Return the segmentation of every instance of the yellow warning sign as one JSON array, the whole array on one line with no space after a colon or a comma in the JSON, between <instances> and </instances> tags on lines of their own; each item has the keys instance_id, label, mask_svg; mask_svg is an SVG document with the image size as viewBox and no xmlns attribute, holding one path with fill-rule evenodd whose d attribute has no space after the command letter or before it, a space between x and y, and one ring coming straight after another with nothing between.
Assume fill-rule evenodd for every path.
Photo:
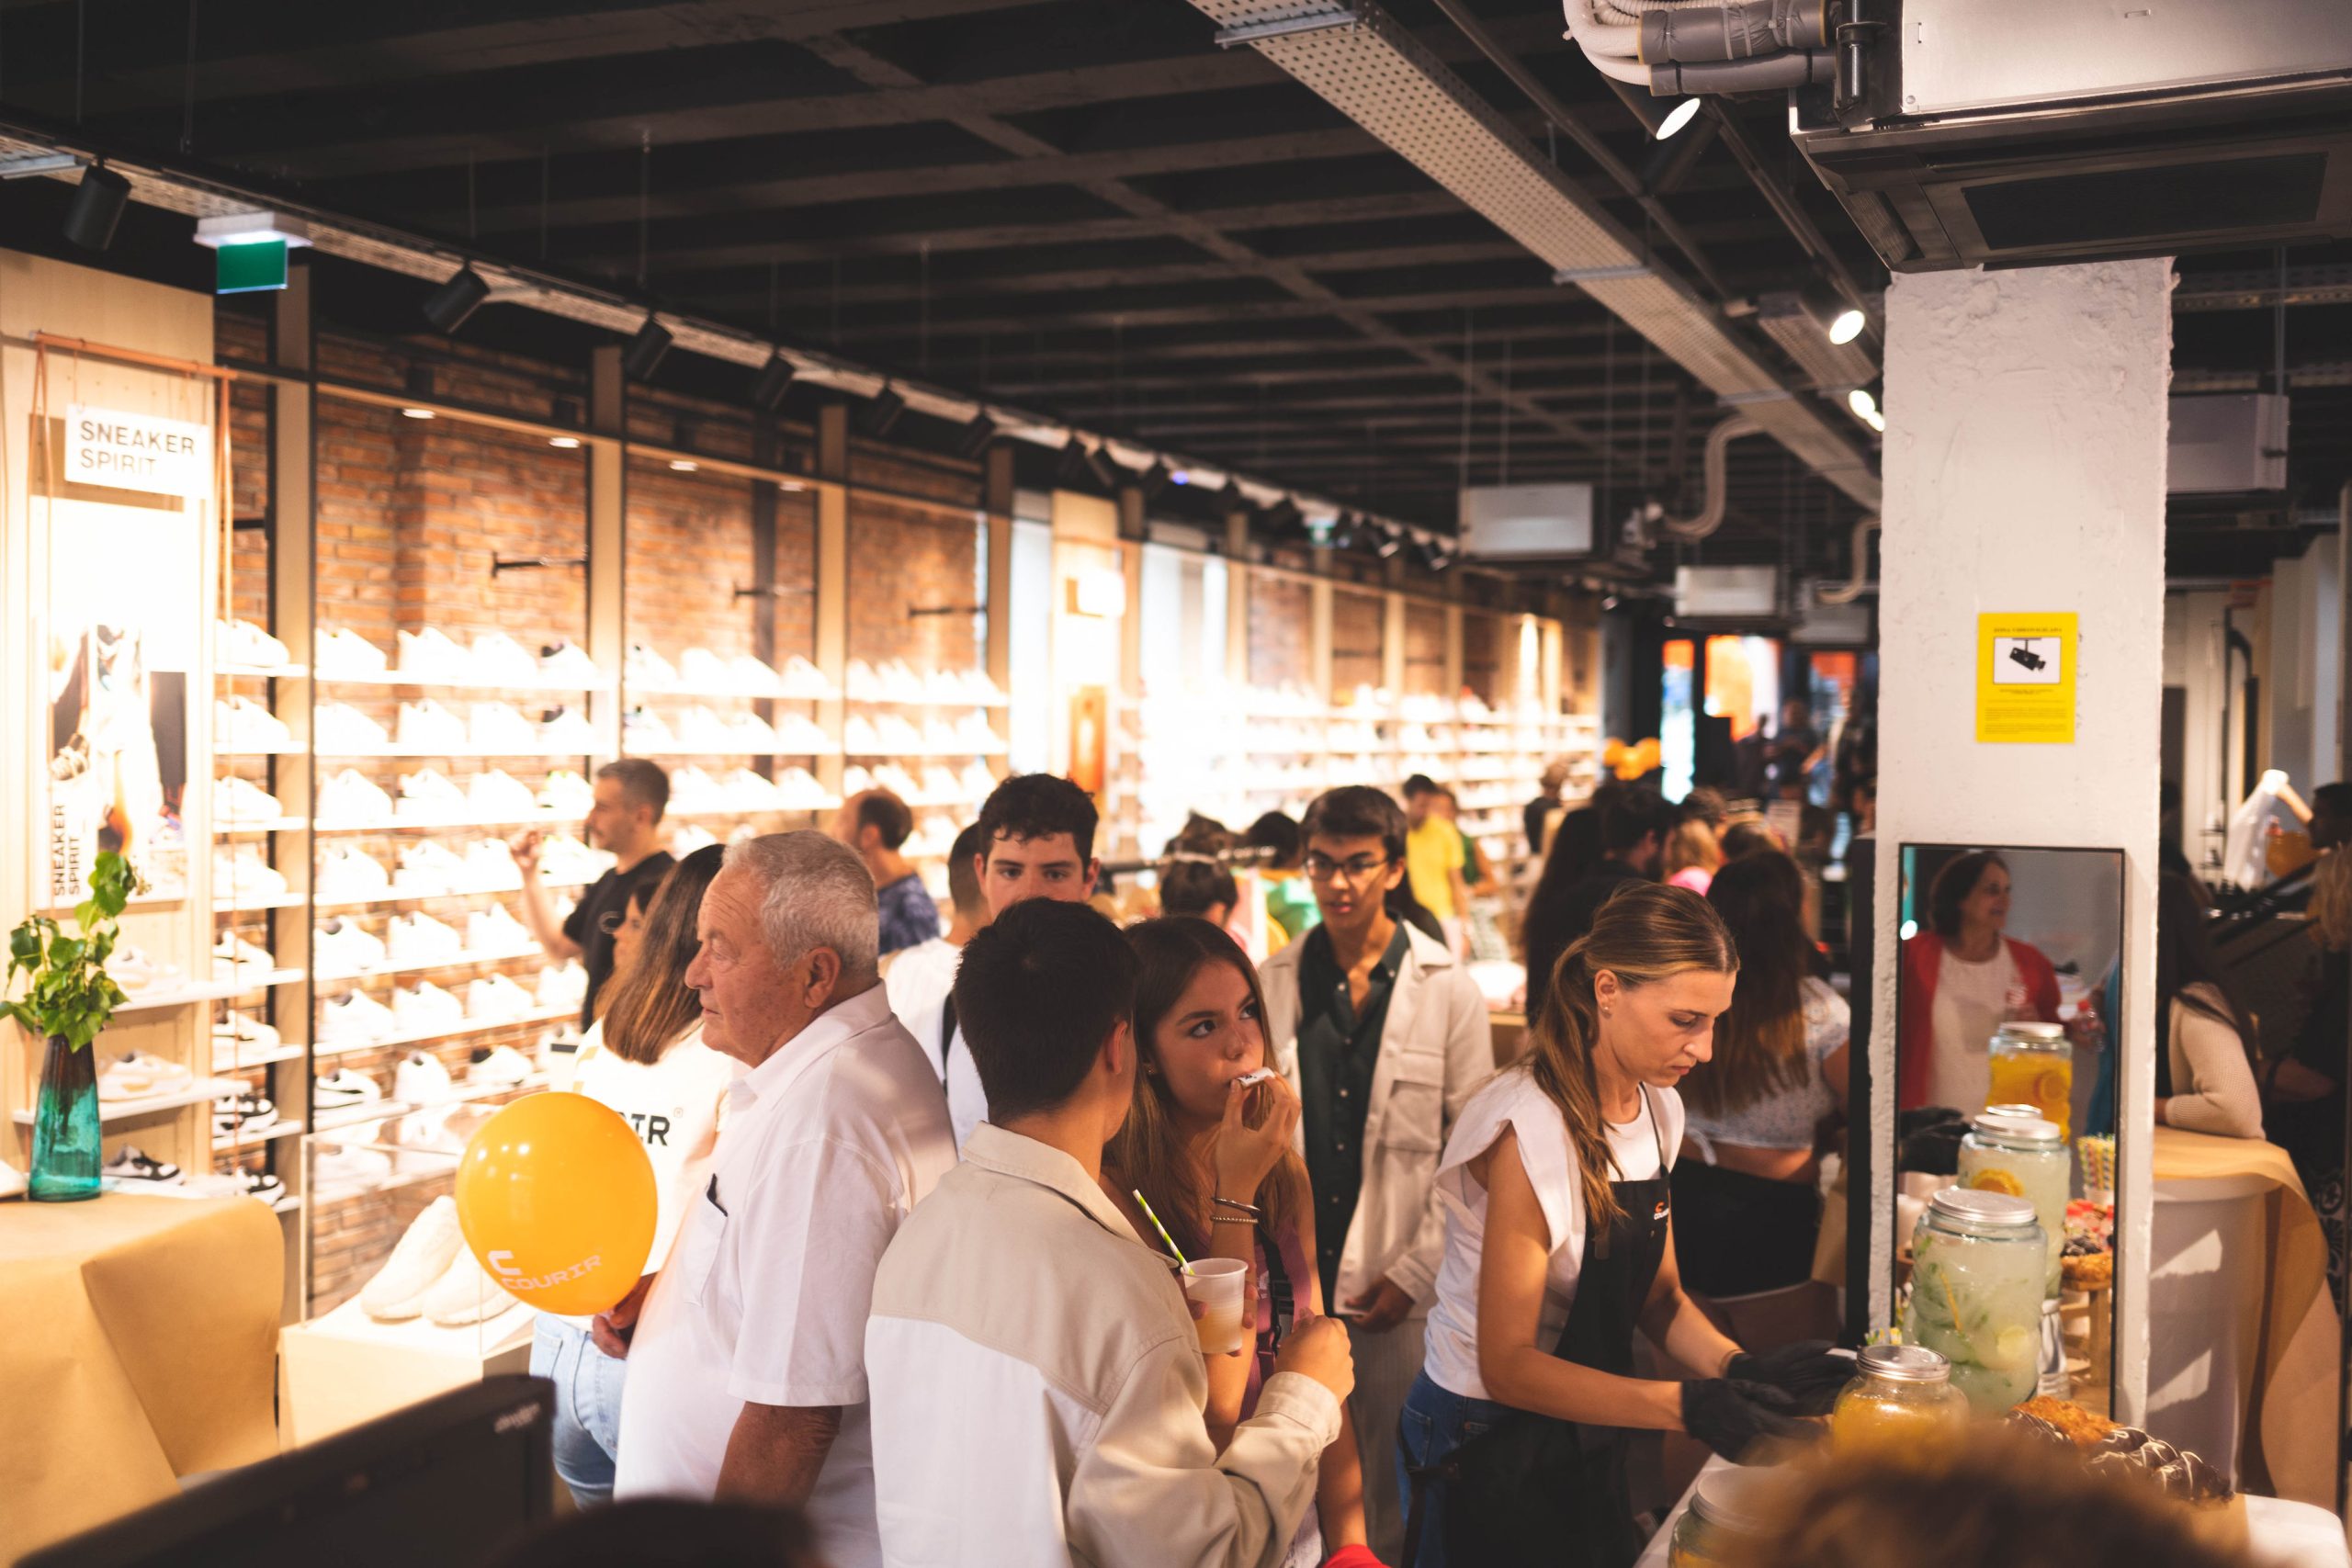
<instances>
[{"instance_id":1,"label":"yellow warning sign","mask_svg":"<svg viewBox=\"0 0 2352 1568\"><path fill-rule=\"evenodd\" d=\"M1979 615L1976 739L1980 742L2072 744L2075 738L2075 672L2077 615L2071 613Z\"/></svg>"}]
</instances>

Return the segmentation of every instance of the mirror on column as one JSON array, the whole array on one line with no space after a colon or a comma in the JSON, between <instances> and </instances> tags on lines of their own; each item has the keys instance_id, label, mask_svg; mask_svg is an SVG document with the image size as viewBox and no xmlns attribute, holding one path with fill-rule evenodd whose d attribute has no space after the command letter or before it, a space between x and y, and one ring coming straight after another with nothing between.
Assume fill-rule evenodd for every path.
<instances>
[{"instance_id":1,"label":"mirror on column","mask_svg":"<svg viewBox=\"0 0 2352 1568\"><path fill-rule=\"evenodd\" d=\"M1897 953L1896 1303L1905 1337L1950 1356L1955 1381L1982 1410L1998 1410L2041 1393L2070 1398L2103 1414L2109 1407L2113 1369L2116 1051L2120 1024L2125 860L2120 850L1904 844Z\"/></svg>"}]
</instances>

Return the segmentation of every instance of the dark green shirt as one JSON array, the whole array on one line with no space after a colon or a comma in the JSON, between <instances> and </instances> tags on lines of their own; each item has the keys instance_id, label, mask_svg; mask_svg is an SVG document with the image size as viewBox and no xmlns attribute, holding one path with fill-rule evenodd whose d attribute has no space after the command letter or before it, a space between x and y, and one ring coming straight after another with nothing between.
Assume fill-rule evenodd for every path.
<instances>
[{"instance_id":1,"label":"dark green shirt","mask_svg":"<svg viewBox=\"0 0 2352 1568\"><path fill-rule=\"evenodd\" d=\"M1338 1309L1335 1278L1359 1196L1363 1167L1362 1145L1370 1094L1394 983L1409 949L1409 930L1401 922L1374 972L1361 1010L1355 1006L1327 928L1318 926L1302 940L1298 1048L1305 1155L1314 1199L1318 1266L1327 1312Z\"/></svg>"}]
</instances>

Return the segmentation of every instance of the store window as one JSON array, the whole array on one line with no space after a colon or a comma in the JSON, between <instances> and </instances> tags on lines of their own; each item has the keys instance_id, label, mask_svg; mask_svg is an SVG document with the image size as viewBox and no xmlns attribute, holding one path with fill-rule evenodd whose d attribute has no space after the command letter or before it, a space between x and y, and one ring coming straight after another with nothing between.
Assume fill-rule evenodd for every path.
<instances>
[{"instance_id":1,"label":"store window","mask_svg":"<svg viewBox=\"0 0 2352 1568\"><path fill-rule=\"evenodd\" d=\"M1009 592L1009 743L1011 769L1016 773L1046 771L1051 765L1054 690L1051 676L1053 604L1053 542L1051 526L1046 523L1017 519L1012 525L1011 579Z\"/></svg>"},{"instance_id":2,"label":"store window","mask_svg":"<svg viewBox=\"0 0 2352 1568\"><path fill-rule=\"evenodd\" d=\"M1663 649L1663 682L1660 739L1663 794L1670 800L1683 799L1695 784L1696 716L1692 703L1695 654L1693 644L1686 638L1667 642Z\"/></svg>"}]
</instances>

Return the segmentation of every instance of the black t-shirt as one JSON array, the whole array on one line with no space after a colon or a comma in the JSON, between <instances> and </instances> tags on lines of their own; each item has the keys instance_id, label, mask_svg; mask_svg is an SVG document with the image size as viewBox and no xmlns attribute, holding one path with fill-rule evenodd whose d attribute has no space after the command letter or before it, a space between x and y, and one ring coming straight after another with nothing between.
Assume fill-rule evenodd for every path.
<instances>
[{"instance_id":1,"label":"black t-shirt","mask_svg":"<svg viewBox=\"0 0 2352 1568\"><path fill-rule=\"evenodd\" d=\"M614 969L614 931L625 917L630 900L640 883L650 887L659 883L675 863L666 852L656 852L625 873L610 869L591 885L562 926L563 934L581 947L588 982L579 1021L584 1029L593 1020L596 996Z\"/></svg>"}]
</instances>

